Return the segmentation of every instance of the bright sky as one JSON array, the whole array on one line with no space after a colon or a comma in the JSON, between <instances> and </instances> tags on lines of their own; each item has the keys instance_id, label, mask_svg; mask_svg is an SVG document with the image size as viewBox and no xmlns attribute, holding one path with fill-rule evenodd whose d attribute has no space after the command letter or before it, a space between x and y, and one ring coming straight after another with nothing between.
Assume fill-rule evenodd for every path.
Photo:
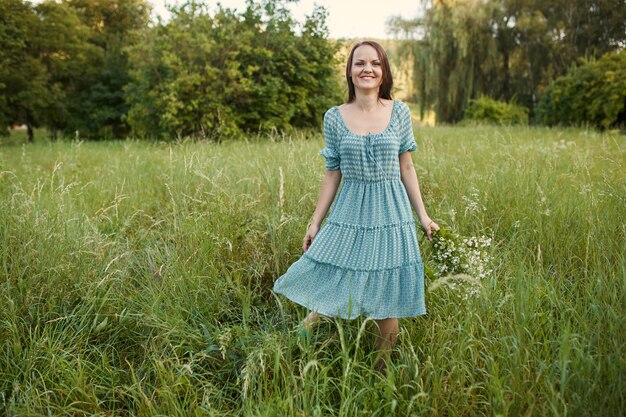
<instances>
[{"instance_id":1,"label":"bright sky","mask_svg":"<svg viewBox=\"0 0 626 417\"><path fill-rule=\"evenodd\" d=\"M301 0L288 6L294 16L298 21L303 22L305 16L311 13L315 4L323 5L328 12L327 22L330 38L392 38L386 31L386 22L389 17L395 15L400 15L405 18L412 18L416 16L421 2L417 0L310 0ZM153 16L160 16L166 20L169 15L164 4L180 4L184 0L148 0L153 6ZM245 9L245 0L220 0L222 6L242 11ZM213 5L218 2L211 1L206 3Z\"/></svg>"}]
</instances>

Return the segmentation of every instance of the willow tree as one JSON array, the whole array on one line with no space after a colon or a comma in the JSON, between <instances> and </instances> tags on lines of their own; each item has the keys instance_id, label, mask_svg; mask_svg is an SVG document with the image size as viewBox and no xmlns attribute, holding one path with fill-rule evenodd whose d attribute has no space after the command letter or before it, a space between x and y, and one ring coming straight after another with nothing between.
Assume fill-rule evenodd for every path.
<instances>
[{"instance_id":1,"label":"willow tree","mask_svg":"<svg viewBox=\"0 0 626 417\"><path fill-rule=\"evenodd\" d=\"M462 118L462 112L470 99L496 85L497 46L493 35L489 8L480 0L454 0L448 1L434 0L427 8L423 16L408 21L398 17L390 21L391 29L407 41L401 50L405 58L412 57L414 70L413 81L415 97L420 104L422 114L426 109L434 107L438 123L454 123Z\"/></svg>"}]
</instances>

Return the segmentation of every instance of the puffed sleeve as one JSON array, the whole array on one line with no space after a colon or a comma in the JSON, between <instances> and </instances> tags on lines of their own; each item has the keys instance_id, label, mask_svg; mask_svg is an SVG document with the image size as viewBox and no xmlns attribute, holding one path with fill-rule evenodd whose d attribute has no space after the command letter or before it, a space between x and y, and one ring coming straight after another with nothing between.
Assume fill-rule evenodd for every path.
<instances>
[{"instance_id":1,"label":"puffed sleeve","mask_svg":"<svg viewBox=\"0 0 626 417\"><path fill-rule=\"evenodd\" d=\"M336 132L336 127L330 109L324 114L324 121L323 125L325 146L319 153L325 158L325 168L328 170L336 170L340 168L340 156L338 146L338 138Z\"/></svg>"},{"instance_id":2,"label":"puffed sleeve","mask_svg":"<svg viewBox=\"0 0 626 417\"><path fill-rule=\"evenodd\" d=\"M414 151L418 148L415 140L413 128L411 119L410 115L410 111L408 107L404 102L400 107L399 116L399 120L400 130L399 128L400 143L399 154L409 151Z\"/></svg>"}]
</instances>

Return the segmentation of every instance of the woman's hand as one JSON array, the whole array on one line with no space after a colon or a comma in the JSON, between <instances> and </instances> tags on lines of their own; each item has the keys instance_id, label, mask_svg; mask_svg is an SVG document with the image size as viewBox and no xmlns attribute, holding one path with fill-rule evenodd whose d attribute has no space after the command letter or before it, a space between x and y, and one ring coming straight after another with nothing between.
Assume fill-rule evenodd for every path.
<instances>
[{"instance_id":1,"label":"woman's hand","mask_svg":"<svg viewBox=\"0 0 626 417\"><path fill-rule=\"evenodd\" d=\"M432 220L428 217L424 217L426 218L420 219L421 226L423 230L424 230L426 234L427 240L431 241L433 232L437 231L440 229L438 225Z\"/></svg>"},{"instance_id":2,"label":"woman's hand","mask_svg":"<svg viewBox=\"0 0 626 417\"><path fill-rule=\"evenodd\" d=\"M304 237L303 242L303 252L306 252L310 246L319 229L319 226L312 224L307 231Z\"/></svg>"}]
</instances>

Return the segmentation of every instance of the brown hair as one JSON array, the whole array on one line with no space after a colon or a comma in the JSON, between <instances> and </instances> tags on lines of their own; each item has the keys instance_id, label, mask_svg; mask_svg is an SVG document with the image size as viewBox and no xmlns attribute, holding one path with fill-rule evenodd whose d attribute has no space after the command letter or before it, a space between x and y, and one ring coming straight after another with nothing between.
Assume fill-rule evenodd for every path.
<instances>
[{"instance_id":1,"label":"brown hair","mask_svg":"<svg viewBox=\"0 0 626 417\"><path fill-rule=\"evenodd\" d=\"M348 102L352 102L355 98L355 88L351 78L351 69L353 62L354 51L359 47L365 45L369 45L375 49L382 65L382 81L379 90L378 98L391 99L391 91L393 83L388 57L382 46L378 43L374 41L367 41L361 41L354 45L349 55L346 67L346 77L348 85Z\"/></svg>"}]
</instances>

